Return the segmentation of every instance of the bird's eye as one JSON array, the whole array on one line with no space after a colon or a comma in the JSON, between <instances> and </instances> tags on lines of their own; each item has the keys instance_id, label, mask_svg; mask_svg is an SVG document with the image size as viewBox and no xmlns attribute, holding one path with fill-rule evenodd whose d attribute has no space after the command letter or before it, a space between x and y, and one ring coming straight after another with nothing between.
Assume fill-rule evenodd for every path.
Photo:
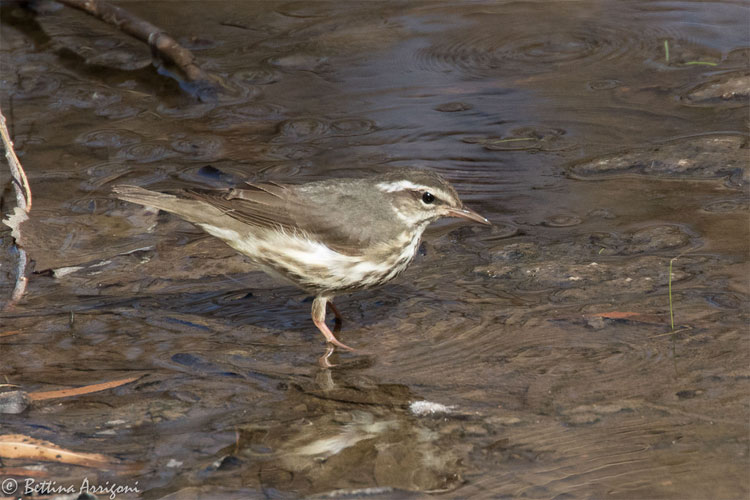
<instances>
[{"instance_id":1,"label":"bird's eye","mask_svg":"<svg viewBox=\"0 0 750 500\"><path fill-rule=\"evenodd\" d=\"M430 204L434 202L435 200L435 196L431 193L427 191L423 193L422 197L422 201L426 204Z\"/></svg>"}]
</instances>

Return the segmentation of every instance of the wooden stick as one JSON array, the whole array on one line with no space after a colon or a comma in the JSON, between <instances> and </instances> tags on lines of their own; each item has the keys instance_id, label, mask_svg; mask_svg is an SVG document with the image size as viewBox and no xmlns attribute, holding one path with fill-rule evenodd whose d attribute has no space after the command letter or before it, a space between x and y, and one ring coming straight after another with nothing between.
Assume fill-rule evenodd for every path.
<instances>
[{"instance_id":1,"label":"wooden stick","mask_svg":"<svg viewBox=\"0 0 750 500\"><path fill-rule=\"evenodd\" d=\"M121 8L99 0L58 0L63 4L82 11L118 28L125 33L149 44L150 47L166 60L177 66L183 72L186 79L192 82L199 82L205 85L213 86L213 81L200 67L195 64L195 58L189 50L183 47L175 40L156 26L132 14Z\"/></svg>"},{"instance_id":2,"label":"wooden stick","mask_svg":"<svg viewBox=\"0 0 750 500\"><path fill-rule=\"evenodd\" d=\"M30 211L32 202L31 190L24 170L15 152L11 138L6 124L6 120L0 108L0 133L5 151L5 155L9 165L16 195L17 205L27 213Z\"/></svg>"},{"instance_id":3,"label":"wooden stick","mask_svg":"<svg viewBox=\"0 0 750 500\"><path fill-rule=\"evenodd\" d=\"M2 110L0 108L0 134L5 151L5 155L8 162L16 195L17 206L22 212L15 210L11 211L11 215L7 221L15 221L10 225L17 237L20 236L20 224L26 219L32 204L32 195L26 174L15 152ZM28 281L26 274L27 254L19 245L17 240L18 260L16 271L16 282L10 300L2 309L9 310L21 299L27 287Z\"/></svg>"}]
</instances>

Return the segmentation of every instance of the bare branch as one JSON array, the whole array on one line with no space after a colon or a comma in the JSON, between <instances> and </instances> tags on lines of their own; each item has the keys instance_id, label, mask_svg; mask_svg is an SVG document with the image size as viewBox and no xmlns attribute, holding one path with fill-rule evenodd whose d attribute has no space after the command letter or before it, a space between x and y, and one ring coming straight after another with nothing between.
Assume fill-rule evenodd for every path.
<instances>
[{"instance_id":1,"label":"bare branch","mask_svg":"<svg viewBox=\"0 0 750 500\"><path fill-rule=\"evenodd\" d=\"M2 110L0 110L0 132L11 174L13 184L16 195L17 206L12 212L9 218L4 223L13 229L13 235L18 243L20 236L20 225L26 219L31 208L32 200L31 190L24 170L15 152ZM28 281L25 275L26 271L27 256L24 250L18 246L19 255L16 271L16 283L10 301L6 304L5 309L10 309L19 301L26 289Z\"/></svg>"},{"instance_id":2,"label":"bare branch","mask_svg":"<svg viewBox=\"0 0 750 500\"><path fill-rule=\"evenodd\" d=\"M215 87L215 82L196 64L194 55L161 29L121 8L99 0L57 0L62 4L85 12L99 19L144 42L148 43L152 50L165 60L179 68L186 80L202 86Z\"/></svg>"},{"instance_id":3,"label":"bare branch","mask_svg":"<svg viewBox=\"0 0 750 500\"><path fill-rule=\"evenodd\" d=\"M4 146L6 158L8 162L16 194L17 206L21 208L27 213L30 211L32 202L31 190L25 173L15 152L6 123L6 119L0 109L0 134Z\"/></svg>"}]
</instances>

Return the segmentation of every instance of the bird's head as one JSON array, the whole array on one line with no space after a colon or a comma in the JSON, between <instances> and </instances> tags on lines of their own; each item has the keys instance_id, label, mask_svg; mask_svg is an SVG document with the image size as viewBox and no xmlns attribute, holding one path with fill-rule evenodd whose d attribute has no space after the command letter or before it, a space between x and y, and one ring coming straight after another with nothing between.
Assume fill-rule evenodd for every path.
<instances>
[{"instance_id":1,"label":"bird's head","mask_svg":"<svg viewBox=\"0 0 750 500\"><path fill-rule=\"evenodd\" d=\"M457 217L487 225L491 224L487 219L476 212L464 206L454 188L443 178L437 174L428 171L412 169L405 169L391 172L385 175L376 183L376 187L390 199L397 217L406 224L413 227L422 226L443 217Z\"/></svg>"}]
</instances>

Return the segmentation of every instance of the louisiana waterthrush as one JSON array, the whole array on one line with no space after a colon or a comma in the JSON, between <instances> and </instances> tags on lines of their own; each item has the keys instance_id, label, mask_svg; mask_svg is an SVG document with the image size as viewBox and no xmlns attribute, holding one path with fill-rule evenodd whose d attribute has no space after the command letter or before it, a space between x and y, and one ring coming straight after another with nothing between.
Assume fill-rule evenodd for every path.
<instances>
[{"instance_id":1,"label":"louisiana waterthrush","mask_svg":"<svg viewBox=\"0 0 750 500\"><path fill-rule=\"evenodd\" d=\"M352 350L336 338L325 322L327 304L340 322L341 316L332 303L334 295L381 285L395 278L406 269L415 256L423 232L429 223L441 217L458 217L489 225L487 219L464 206L453 187L439 175L428 171L413 169L397 169L384 174L363 179L333 179L297 185L285 185L274 183L249 183L243 189L207 190L181 190L172 194L150 191L137 186L120 185L113 189L119 199L171 212L196 225L243 254L269 274L283 279L314 295L311 318L329 343L345 349Z\"/></svg>"}]
</instances>

